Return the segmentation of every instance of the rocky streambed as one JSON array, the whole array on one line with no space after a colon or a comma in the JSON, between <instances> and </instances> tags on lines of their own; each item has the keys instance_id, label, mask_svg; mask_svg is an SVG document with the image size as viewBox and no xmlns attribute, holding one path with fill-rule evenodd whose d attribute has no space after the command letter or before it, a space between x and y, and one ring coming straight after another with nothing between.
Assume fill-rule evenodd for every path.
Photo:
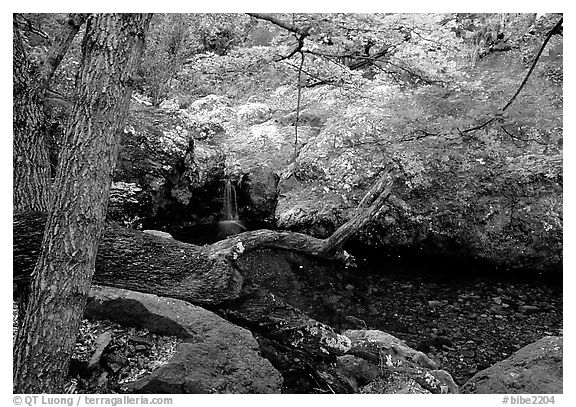
<instances>
[{"instance_id":1,"label":"rocky streambed","mask_svg":"<svg viewBox=\"0 0 576 407\"><path fill-rule=\"evenodd\" d=\"M512 274L480 264L443 259L398 256L359 258L357 267L350 268L289 252L264 250L251 253L242 259L244 278L252 279L293 305L303 310L312 317L341 331L348 329L377 329L391 334L405 341L408 346L425 353L442 369L451 373L458 385L462 385L477 372L505 359L524 346L548 335L562 335L562 309L563 297L561 276L543 276L539 274Z\"/></svg>"},{"instance_id":2,"label":"rocky streambed","mask_svg":"<svg viewBox=\"0 0 576 407\"><path fill-rule=\"evenodd\" d=\"M406 345L427 355L437 368L450 373L459 387L478 372L508 358L518 350L547 336L562 336L563 297L561 276L530 274L515 275L480 264L443 259L402 256L356 256L357 267L345 267L340 264L285 251L259 250L243 256L239 261L246 283L254 282L319 321L329 325L339 332L386 332L404 341ZM146 391L189 392L183 383L194 383L203 392L323 392L307 372L305 363L296 355L279 348L260 334L254 334L255 342L249 331L233 325L209 312L182 302L122 290L96 289L92 291L88 314L101 320L84 320L77 340L67 391L88 393ZM266 358L283 374L284 383L281 389L278 381L271 387L259 387L229 372L223 375L227 384L219 389L211 389L231 363L243 367L232 371L245 372L244 360L252 358L279 376L262 356ZM183 379L180 370L194 360L202 376ZM206 359L188 356L193 346L209 349ZM360 361L350 355L338 361L344 371L355 368L345 364ZM229 335L245 338L241 349L229 342ZM360 380L375 369L364 362L362 374L355 379ZM222 352L226 353L220 362L209 362ZM111 323L106 318L121 319ZM129 326L150 327L136 329Z\"/></svg>"}]
</instances>

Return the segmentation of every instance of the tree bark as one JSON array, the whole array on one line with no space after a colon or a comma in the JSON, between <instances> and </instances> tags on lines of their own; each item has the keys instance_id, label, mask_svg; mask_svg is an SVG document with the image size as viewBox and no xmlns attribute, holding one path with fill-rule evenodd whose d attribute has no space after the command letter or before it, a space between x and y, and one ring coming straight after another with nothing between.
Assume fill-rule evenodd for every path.
<instances>
[{"instance_id":1,"label":"tree bark","mask_svg":"<svg viewBox=\"0 0 576 407\"><path fill-rule=\"evenodd\" d=\"M343 353L342 346L343 339L330 328L312 319L284 301L259 287L257 283L245 284L240 271L235 262L243 253L260 248L286 248L312 254L319 254L318 248L324 240L297 233L264 230L249 232L235 236L225 244L221 242L207 246L197 246L114 225L107 225L103 233L97 255L93 283L180 299L216 310L231 320L304 353L322 357ZM13 260L15 281L26 281L32 271L42 244L42 227L46 220L46 214L29 212L14 215L14 243ZM242 250L236 242L247 243Z\"/></svg>"},{"instance_id":2,"label":"tree bark","mask_svg":"<svg viewBox=\"0 0 576 407\"><path fill-rule=\"evenodd\" d=\"M33 66L25 52L21 34L15 17L13 25L13 106L14 139L13 150L13 168L14 176L13 197L15 210L48 211L51 200L51 172L48 145L46 133L46 116L45 107L46 93L53 75L70 46L73 39L86 18L87 14L69 14L64 25L54 41L42 66L38 70Z\"/></svg>"},{"instance_id":3,"label":"tree bark","mask_svg":"<svg viewBox=\"0 0 576 407\"><path fill-rule=\"evenodd\" d=\"M36 72L25 53L22 39L15 15L13 27L13 48L14 52L13 67L13 109L14 137L13 160L14 183L13 192L13 203L15 210L25 210L48 211L52 199L50 155L46 131L46 94L53 75L70 46L73 39L86 18L87 14L69 14L66 23L48 51L48 55L42 67ZM19 310L18 321L22 323L30 288L26 285L19 285L17 294L19 303Z\"/></svg>"},{"instance_id":4,"label":"tree bark","mask_svg":"<svg viewBox=\"0 0 576 407\"><path fill-rule=\"evenodd\" d=\"M13 28L13 129L14 133L13 150L13 203L15 210L42 211L48 211L50 202L50 183L51 177L45 125L45 113L43 107L43 89L34 74L34 70L25 52L21 34L15 22Z\"/></svg>"},{"instance_id":5,"label":"tree bark","mask_svg":"<svg viewBox=\"0 0 576 407\"><path fill-rule=\"evenodd\" d=\"M71 13L68 16L60 32L59 32L52 45L45 60L39 76L40 85L45 89L47 89L56 70L71 45L74 38L85 21L89 14L79 13Z\"/></svg>"},{"instance_id":6,"label":"tree bark","mask_svg":"<svg viewBox=\"0 0 576 407\"><path fill-rule=\"evenodd\" d=\"M149 20L149 15L111 14L95 14L88 18L82 49L82 62L77 81L74 107L67 126L65 141L57 171L55 185L56 196L48 218L36 265L32 273L31 292L22 327L18 332L14 348L14 391L20 393L41 393L62 392L63 386L94 270L97 249L105 218L112 173L116 161L119 142L118 136L128 111L132 79L141 51L142 42Z\"/></svg>"}]
</instances>

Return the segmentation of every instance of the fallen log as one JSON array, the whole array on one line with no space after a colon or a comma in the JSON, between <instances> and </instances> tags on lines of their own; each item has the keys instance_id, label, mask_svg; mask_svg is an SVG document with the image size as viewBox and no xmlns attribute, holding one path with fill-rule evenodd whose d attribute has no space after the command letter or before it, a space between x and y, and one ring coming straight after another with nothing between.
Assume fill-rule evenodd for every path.
<instances>
[{"instance_id":1,"label":"fallen log","mask_svg":"<svg viewBox=\"0 0 576 407\"><path fill-rule=\"evenodd\" d=\"M327 239L320 239L303 234L283 231L261 230L246 232L207 246L197 246L110 224L106 226L98 250L93 283L180 299L217 310L235 322L276 341L306 354L324 358L342 354L349 349L349 339L337 334L328 326L316 321L261 287L257 283L245 284L241 273L235 262L238 258L249 251L265 248L284 249L327 257L339 257L345 242L376 215L390 195L392 179L387 168L359 205L356 215ZM13 248L14 282L21 282L29 279L40 251L46 217L43 212L14 213Z\"/></svg>"}]
</instances>

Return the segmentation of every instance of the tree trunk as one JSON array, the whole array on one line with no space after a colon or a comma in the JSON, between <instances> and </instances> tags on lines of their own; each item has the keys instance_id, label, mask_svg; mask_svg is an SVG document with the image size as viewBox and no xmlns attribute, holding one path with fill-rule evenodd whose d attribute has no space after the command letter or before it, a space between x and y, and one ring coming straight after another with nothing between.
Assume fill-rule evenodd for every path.
<instances>
[{"instance_id":1,"label":"tree trunk","mask_svg":"<svg viewBox=\"0 0 576 407\"><path fill-rule=\"evenodd\" d=\"M180 299L216 310L231 320L304 353L322 357L343 353L343 339L334 333L332 329L314 320L255 284L245 284L242 275L234 261L244 253L261 248L289 248L303 253L318 254L322 240L302 234L264 230L249 232L236 236L225 243L221 242L207 246L197 246L114 225L107 225L103 233L97 255L93 283ZM42 241L42 227L46 220L46 215L42 213L21 213L14 216L14 277L18 282L27 279L34 266ZM246 242L246 247L242 249L235 242Z\"/></svg>"},{"instance_id":2,"label":"tree trunk","mask_svg":"<svg viewBox=\"0 0 576 407\"><path fill-rule=\"evenodd\" d=\"M286 249L318 256L341 257L339 251L347 239L375 216L390 193L391 181L387 169L362 201L355 216L334 233L335 238L321 239L298 233L281 231L261 230L246 232L206 246L196 246L109 224L103 234L97 256L93 283L180 299L212 308L237 323L300 352L322 358L342 354L346 349L346 340L327 326L312 319L259 286L257 282L245 284L241 273L236 264L237 259L249 251L265 248ZM46 215L39 213L23 213L14 216L14 276L16 280L26 279L33 267L41 242L41 229Z\"/></svg>"},{"instance_id":3,"label":"tree trunk","mask_svg":"<svg viewBox=\"0 0 576 407\"><path fill-rule=\"evenodd\" d=\"M45 111L47 90L54 73L70 46L73 39L86 18L87 14L69 14L63 27L54 42L42 67L36 73L28 59L24 49L21 35L15 20L13 26L13 48L14 52L13 67L13 89L14 109L13 113L14 133L13 164L14 177L13 196L14 210L25 210L48 211L51 200L51 178L50 155L46 131L46 115ZM30 288L26 285L19 285L17 294L19 303L19 310L18 321L22 323Z\"/></svg>"},{"instance_id":4,"label":"tree trunk","mask_svg":"<svg viewBox=\"0 0 576 407\"><path fill-rule=\"evenodd\" d=\"M116 161L119 142L118 137L128 111L132 79L141 50L141 45L149 20L149 15L111 14L95 14L88 18L82 49L82 63L77 80L74 107L67 126L65 141L57 171L55 185L56 197L47 221L37 263L32 273L31 294L23 324L17 335L14 348L14 391L21 393L41 393L62 392L63 386L94 270L97 249L105 218L112 173Z\"/></svg>"},{"instance_id":5,"label":"tree trunk","mask_svg":"<svg viewBox=\"0 0 576 407\"><path fill-rule=\"evenodd\" d=\"M76 35L88 16L88 14L78 13L69 13L62 28L55 39L51 48L48 53L39 76L40 85L45 89L47 89L54 74L61 61L72 43L73 40Z\"/></svg>"},{"instance_id":6,"label":"tree trunk","mask_svg":"<svg viewBox=\"0 0 576 407\"><path fill-rule=\"evenodd\" d=\"M15 210L30 211L48 211L50 202L50 181L51 177L45 125L45 115L43 105L43 89L33 72L33 68L25 52L21 35L15 22L13 28L13 129L14 133L13 146L13 203Z\"/></svg>"},{"instance_id":7,"label":"tree trunk","mask_svg":"<svg viewBox=\"0 0 576 407\"><path fill-rule=\"evenodd\" d=\"M51 200L51 173L46 128L45 98L47 90L53 75L70 46L73 39L86 19L87 14L69 14L63 27L55 39L41 68L37 69L31 64L25 51L21 34L15 19L13 26L13 117L14 130L13 161L14 182L13 189L13 203L15 210L26 211L48 211Z\"/></svg>"}]
</instances>

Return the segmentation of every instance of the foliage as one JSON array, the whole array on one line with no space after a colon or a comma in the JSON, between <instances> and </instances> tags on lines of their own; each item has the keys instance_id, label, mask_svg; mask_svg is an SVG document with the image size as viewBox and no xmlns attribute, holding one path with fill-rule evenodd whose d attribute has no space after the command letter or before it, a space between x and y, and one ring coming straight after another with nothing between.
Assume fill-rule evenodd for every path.
<instances>
[{"instance_id":1,"label":"foliage","mask_svg":"<svg viewBox=\"0 0 576 407\"><path fill-rule=\"evenodd\" d=\"M184 65L192 62L191 58L200 53L205 53L219 55L225 55L234 47L244 42L249 24L249 19L245 15L223 14L158 14L154 17L142 65L139 70L141 91L151 97L153 105L157 105L170 94L173 86L177 83L176 76L182 69Z\"/></svg>"}]
</instances>

